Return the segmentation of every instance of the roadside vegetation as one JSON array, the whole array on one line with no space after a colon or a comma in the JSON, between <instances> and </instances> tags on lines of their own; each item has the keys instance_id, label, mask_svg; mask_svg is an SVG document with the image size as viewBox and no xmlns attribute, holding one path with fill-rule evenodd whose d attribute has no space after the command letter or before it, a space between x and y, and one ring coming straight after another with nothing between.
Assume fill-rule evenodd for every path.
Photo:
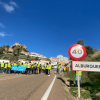
<instances>
[{"instance_id":1,"label":"roadside vegetation","mask_svg":"<svg viewBox=\"0 0 100 100\"><path fill-rule=\"evenodd\" d=\"M100 92L99 94L100 90L100 73L98 72L82 72L81 85L81 97L84 97L86 99L92 97L93 99L94 100L100 100ZM85 45L84 41L82 40L78 40L77 44L80 44L84 46L86 50L87 54L85 58L84 57L83 61L100 61L100 50L94 48L94 49L90 46ZM72 71L67 75L64 77L69 77L71 82L75 83L75 78L76 74L75 76L75 71ZM79 95L76 93L78 93L77 91L77 87L71 86L70 89L71 94L75 96Z\"/></svg>"}]
</instances>

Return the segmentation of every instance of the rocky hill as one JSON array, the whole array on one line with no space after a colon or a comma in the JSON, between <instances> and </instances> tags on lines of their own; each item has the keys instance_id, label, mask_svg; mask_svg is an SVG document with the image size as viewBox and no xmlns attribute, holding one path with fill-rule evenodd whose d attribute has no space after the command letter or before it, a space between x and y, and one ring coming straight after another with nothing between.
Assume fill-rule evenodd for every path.
<instances>
[{"instance_id":1,"label":"rocky hill","mask_svg":"<svg viewBox=\"0 0 100 100\"><path fill-rule=\"evenodd\" d=\"M22 55L29 55L29 51L28 51L26 46L19 43L14 43L16 44L11 45L11 48L10 46L7 52L6 51L7 49L5 45L5 51L2 53L7 54L5 53L12 54L13 53L13 49L17 46L22 46L23 49L22 50L20 53Z\"/></svg>"}]
</instances>

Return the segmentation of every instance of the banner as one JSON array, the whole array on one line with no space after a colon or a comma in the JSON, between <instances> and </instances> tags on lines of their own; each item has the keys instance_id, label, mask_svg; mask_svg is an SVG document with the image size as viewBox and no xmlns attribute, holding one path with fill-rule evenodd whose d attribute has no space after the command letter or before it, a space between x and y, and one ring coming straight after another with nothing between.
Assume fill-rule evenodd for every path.
<instances>
[{"instance_id":1,"label":"banner","mask_svg":"<svg viewBox=\"0 0 100 100\"><path fill-rule=\"evenodd\" d=\"M27 67L28 66L23 66L19 65L21 66L13 65L12 66L11 70L14 71L25 71Z\"/></svg>"},{"instance_id":2,"label":"banner","mask_svg":"<svg viewBox=\"0 0 100 100\"><path fill-rule=\"evenodd\" d=\"M11 70L13 71L17 71L18 68L17 65L12 65Z\"/></svg>"},{"instance_id":3,"label":"banner","mask_svg":"<svg viewBox=\"0 0 100 100\"><path fill-rule=\"evenodd\" d=\"M20 66L22 65L18 66L18 69L16 70L21 71L25 71L27 67L28 66Z\"/></svg>"}]
</instances>

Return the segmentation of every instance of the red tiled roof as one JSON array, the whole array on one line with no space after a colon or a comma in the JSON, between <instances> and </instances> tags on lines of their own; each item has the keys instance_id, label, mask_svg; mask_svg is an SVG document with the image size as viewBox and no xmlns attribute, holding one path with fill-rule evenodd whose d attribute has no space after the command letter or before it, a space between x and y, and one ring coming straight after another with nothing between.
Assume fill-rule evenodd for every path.
<instances>
[{"instance_id":1,"label":"red tiled roof","mask_svg":"<svg viewBox=\"0 0 100 100\"><path fill-rule=\"evenodd\" d=\"M12 61L10 62L14 62L18 63L20 61Z\"/></svg>"},{"instance_id":2,"label":"red tiled roof","mask_svg":"<svg viewBox=\"0 0 100 100\"><path fill-rule=\"evenodd\" d=\"M59 59L55 57L54 57L51 58L57 60Z\"/></svg>"}]
</instances>

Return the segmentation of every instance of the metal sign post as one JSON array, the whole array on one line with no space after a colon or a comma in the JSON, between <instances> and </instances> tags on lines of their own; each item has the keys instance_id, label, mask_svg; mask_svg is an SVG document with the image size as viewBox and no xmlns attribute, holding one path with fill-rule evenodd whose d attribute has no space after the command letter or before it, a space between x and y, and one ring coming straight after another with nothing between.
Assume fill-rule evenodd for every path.
<instances>
[{"instance_id":1,"label":"metal sign post","mask_svg":"<svg viewBox=\"0 0 100 100\"><path fill-rule=\"evenodd\" d=\"M86 52L85 48L81 45L77 44L75 44L71 46L68 51L69 56L73 59L77 61L81 60L86 56ZM78 96L80 99L80 88L79 75L79 71L77 70L76 69L77 73L77 77L78 91Z\"/></svg>"},{"instance_id":2,"label":"metal sign post","mask_svg":"<svg viewBox=\"0 0 100 100\"><path fill-rule=\"evenodd\" d=\"M78 89L78 96L80 99L80 87L79 76L79 71L77 71L77 77Z\"/></svg>"}]
</instances>

